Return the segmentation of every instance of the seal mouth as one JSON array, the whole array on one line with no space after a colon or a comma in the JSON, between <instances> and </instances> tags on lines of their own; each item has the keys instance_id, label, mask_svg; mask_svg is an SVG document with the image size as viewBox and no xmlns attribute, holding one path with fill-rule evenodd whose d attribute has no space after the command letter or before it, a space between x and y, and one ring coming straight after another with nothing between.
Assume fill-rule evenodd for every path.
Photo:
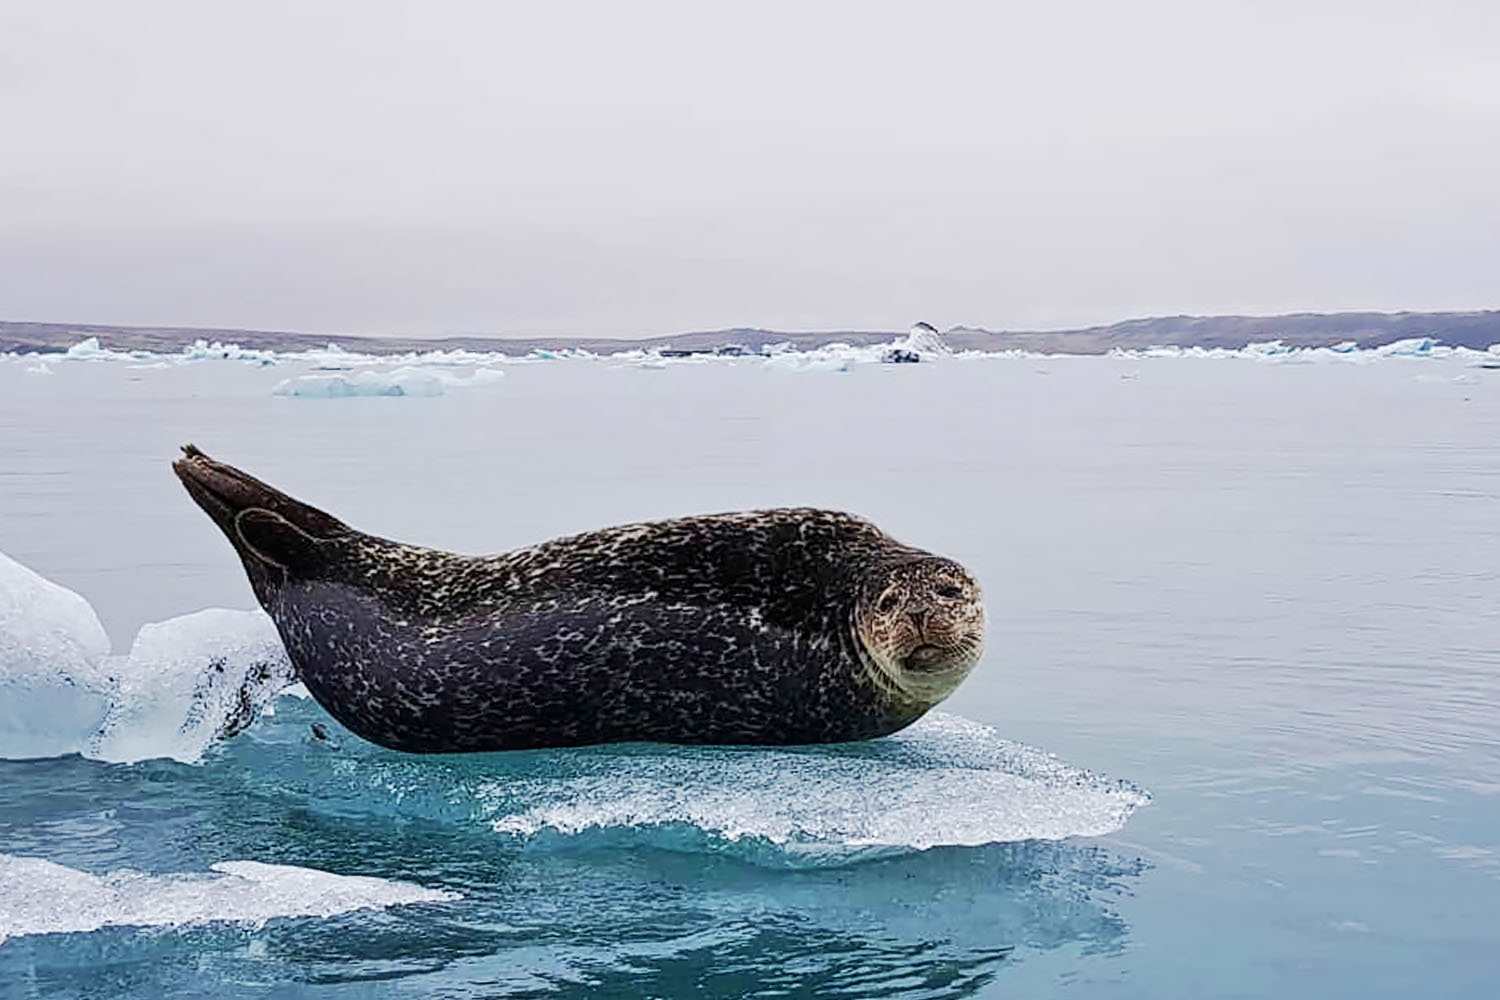
<instances>
[{"instance_id":1,"label":"seal mouth","mask_svg":"<svg viewBox=\"0 0 1500 1000\"><path fill-rule=\"evenodd\" d=\"M916 647L905 657L903 665L908 669L918 671L930 671L941 668L946 657L946 652L943 648L936 645L924 643Z\"/></svg>"}]
</instances>

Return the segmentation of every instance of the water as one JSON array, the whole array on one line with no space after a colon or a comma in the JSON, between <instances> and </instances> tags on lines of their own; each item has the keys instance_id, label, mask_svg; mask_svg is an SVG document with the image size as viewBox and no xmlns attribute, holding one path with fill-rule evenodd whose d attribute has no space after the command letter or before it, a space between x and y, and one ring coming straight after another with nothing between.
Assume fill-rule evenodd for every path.
<instances>
[{"instance_id":1,"label":"water","mask_svg":"<svg viewBox=\"0 0 1500 1000\"><path fill-rule=\"evenodd\" d=\"M1500 376L1465 357L1356 359L1011 358L799 371L750 360L665 365L580 361L505 365L505 378L427 398L305 399L271 393L302 365L55 363L49 376L0 360L0 550L90 599L119 653L141 625L207 606L250 607L253 600L229 548L181 491L165 463L186 439L378 534L467 551L499 550L603 523L795 502L859 510L899 537L963 560L985 584L992 621L989 654L931 730L789 766L702 768L652 747L588 751L571 758L400 759L335 731L331 744L308 735L319 709L295 698L200 762L0 761L0 854L43 859L94 876L132 868L157 881L136 883L182 907L181 879L216 878L209 865L235 859L383 880L376 903L416 888L460 897L255 921L252 889L234 895L249 921L14 936L0 946L0 996L407 996L714 995L1197 997L1490 996L1500 968L1500 620L1493 601L1500 578ZM998 785L943 784L962 719L1150 790L1154 800L1107 836L974 844L953 832L1020 814ZM701 811L678 823L561 824L549 795L561 767L588 815L618 815L677 782ZM914 788L899 830L952 834L954 847L857 851L907 773ZM802 799L814 801L812 845L768 836ZM283 879L274 899L307 913L310 895ZM741 807L756 829L724 822Z\"/></svg>"}]
</instances>

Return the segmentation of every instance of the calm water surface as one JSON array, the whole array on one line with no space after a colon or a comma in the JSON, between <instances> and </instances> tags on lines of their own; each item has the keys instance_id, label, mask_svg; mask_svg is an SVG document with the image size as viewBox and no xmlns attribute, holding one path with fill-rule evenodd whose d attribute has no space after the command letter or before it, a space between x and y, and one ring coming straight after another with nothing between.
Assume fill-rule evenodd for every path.
<instances>
[{"instance_id":1,"label":"calm water surface","mask_svg":"<svg viewBox=\"0 0 1500 1000\"><path fill-rule=\"evenodd\" d=\"M1441 359L1283 365L1245 361L1012 358L826 372L773 371L756 361L646 368L591 362L509 365L504 381L431 398L307 400L269 394L289 370L219 362L147 370L116 363L57 363L51 376L0 361L0 550L90 598L119 650L141 624L204 607L253 605L238 563L167 471L175 446L189 439L374 533L465 551L499 550L602 524L704 511L804 503L861 511L903 539L962 559L985 583L992 620L988 657L944 709L1151 790L1155 800L1111 837L944 848L836 867L798 869L703 846L685 829L649 838L565 837L516 849L482 826L368 800L358 809L320 795L320 781L409 767L345 738L335 751L304 738L317 706L292 701L201 763L0 762L0 852L46 858L85 871L193 872L235 857L398 879L462 893L462 900L319 918L17 937L0 944L0 996L648 996L1491 997L1500 969L1500 374ZM461 763L405 776L442 801Z\"/></svg>"}]
</instances>

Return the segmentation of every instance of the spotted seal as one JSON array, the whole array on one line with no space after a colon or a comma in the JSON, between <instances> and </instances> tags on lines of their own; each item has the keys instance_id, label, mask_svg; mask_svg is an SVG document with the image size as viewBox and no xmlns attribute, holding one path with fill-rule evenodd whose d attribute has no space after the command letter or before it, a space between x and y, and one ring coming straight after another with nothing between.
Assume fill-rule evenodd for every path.
<instances>
[{"instance_id":1,"label":"spotted seal","mask_svg":"<svg viewBox=\"0 0 1500 1000\"><path fill-rule=\"evenodd\" d=\"M357 735L388 748L413 752L489 751L631 741L719 744L790 744L853 741L889 734L913 722L953 691L981 657L985 620L980 585L959 563L897 542L867 520L846 513L800 508L686 517L592 531L499 555L476 557L411 546L367 535L188 445L173 468L193 499L219 526L239 554L257 599L273 619L307 690L331 715Z\"/></svg>"}]
</instances>

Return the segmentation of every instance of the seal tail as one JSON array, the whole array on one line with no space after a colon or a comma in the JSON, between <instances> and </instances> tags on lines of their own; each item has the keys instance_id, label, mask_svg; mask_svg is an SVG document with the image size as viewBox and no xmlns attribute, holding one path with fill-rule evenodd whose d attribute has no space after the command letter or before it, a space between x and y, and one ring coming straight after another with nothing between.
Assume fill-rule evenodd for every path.
<instances>
[{"instance_id":1,"label":"seal tail","mask_svg":"<svg viewBox=\"0 0 1500 1000\"><path fill-rule=\"evenodd\" d=\"M258 562L297 572L308 572L327 561L331 554L326 544L354 533L353 529L328 514L291 497L232 466L214 460L190 443L182 447L183 456L175 461L172 468L192 498L222 530L250 569Z\"/></svg>"}]
</instances>

